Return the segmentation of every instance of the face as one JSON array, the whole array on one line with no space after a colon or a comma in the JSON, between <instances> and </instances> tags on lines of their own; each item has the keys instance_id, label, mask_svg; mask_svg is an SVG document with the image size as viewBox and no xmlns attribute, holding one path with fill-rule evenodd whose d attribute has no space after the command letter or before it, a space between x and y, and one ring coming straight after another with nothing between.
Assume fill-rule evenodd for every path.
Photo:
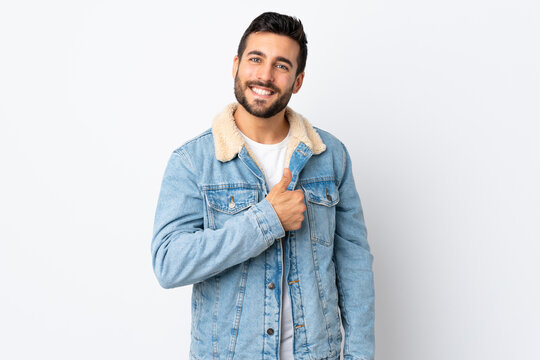
<instances>
[{"instance_id":1,"label":"face","mask_svg":"<svg viewBox=\"0 0 540 360\"><path fill-rule=\"evenodd\" d=\"M233 66L233 74L235 81L235 95L238 102L253 116L264 118L269 118L277 114L286 107L292 94L298 92L302 84L304 72L296 76L297 65L297 59L300 49L299 44L294 40L286 36L265 32L257 32L249 35L241 60L235 55Z\"/></svg>"}]
</instances>

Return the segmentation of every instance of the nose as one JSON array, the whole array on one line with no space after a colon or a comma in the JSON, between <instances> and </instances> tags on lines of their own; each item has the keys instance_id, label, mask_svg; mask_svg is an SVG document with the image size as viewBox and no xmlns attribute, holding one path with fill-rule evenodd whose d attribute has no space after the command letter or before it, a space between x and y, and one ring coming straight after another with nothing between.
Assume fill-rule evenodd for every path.
<instances>
[{"instance_id":1,"label":"nose","mask_svg":"<svg viewBox=\"0 0 540 360\"><path fill-rule=\"evenodd\" d=\"M257 78L262 81L268 82L268 81L272 82L274 80L273 77L273 67L270 63L266 63L261 66L259 66L257 73Z\"/></svg>"}]
</instances>

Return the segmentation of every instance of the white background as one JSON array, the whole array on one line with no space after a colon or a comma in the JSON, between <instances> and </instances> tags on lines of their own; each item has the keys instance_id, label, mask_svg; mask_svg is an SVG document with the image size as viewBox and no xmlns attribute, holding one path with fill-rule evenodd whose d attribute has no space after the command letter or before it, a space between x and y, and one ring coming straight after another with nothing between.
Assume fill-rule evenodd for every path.
<instances>
[{"instance_id":1,"label":"white background","mask_svg":"<svg viewBox=\"0 0 540 360\"><path fill-rule=\"evenodd\" d=\"M304 86L289 104L316 125L337 135L349 147L375 259L377 360L540 359L540 229L540 125L540 7L536 1L459 0L451 1L382 1L291 1L273 4L250 1L224 2L132 1L2 1L0 7L0 285L0 359L188 359L191 287L161 290L152 272L150 250L154 211L166 161L173 149L210 127L213 116L234 99L231 69L238 41L251 19L267 9L300 17L308 34L309 50Z\"/></svg>"}]
</instances>

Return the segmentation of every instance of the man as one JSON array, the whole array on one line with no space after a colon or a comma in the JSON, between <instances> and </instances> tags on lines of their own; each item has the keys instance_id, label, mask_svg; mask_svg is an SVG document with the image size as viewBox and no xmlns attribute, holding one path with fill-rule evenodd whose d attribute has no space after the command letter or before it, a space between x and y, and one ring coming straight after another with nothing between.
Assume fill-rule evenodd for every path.
<instances>
[{"instance_id":1,"label":"man","mask_svg":"<svg viewBox=\"0 0 540 360\"><path fill-rule=\"evenodd\" d=\"M313 128L307 120L287 106L291 95L298 92L302 85L307 54L307 41L300 20L275 13L264 13L253 21L243 35L233 62L234 91L238 103L229 105L214 120L213 127L174 151L166 169L156 212L152 250L154 271L161 285L166 288L193 284L192 305L191 358L200 360L213 359L340 359L341 340L340 319L345 333L343 353L346 360L374 359L374 299L372 263L360 201L354 184L350 158L344 145L329 133Z\"/></svg>"}]
</instances>

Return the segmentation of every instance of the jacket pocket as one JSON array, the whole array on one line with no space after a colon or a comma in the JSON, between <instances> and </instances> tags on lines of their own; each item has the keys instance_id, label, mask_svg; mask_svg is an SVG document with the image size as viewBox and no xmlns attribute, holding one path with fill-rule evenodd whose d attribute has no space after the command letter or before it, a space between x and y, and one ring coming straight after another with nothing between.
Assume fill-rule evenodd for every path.
<instances>
[{"instance_id":1,"label":"jacket pocket","mask_svg":"<svg viewBox=\"0 0 540 360\"><path fill-rule=\"evenodd\" d=\"M234 187L236 188L231 188L209 189L204 191L208 207L208 221L209 227L216 229L221 228L227 220L252 206L258 202L258 189L242 188Z\"/></svg>"},{"instance_id":2,"label":"jacket pocket","mask_svg":"<svg viewBox=\"0 0 540 360\"><path fill-rule=\"evenodd\" d=\"M334 180L325 180L306 183L301 186L304 191L308 216L311 240L330 247L333 242L335 227L335 207L339 200L339 192Z\"/></svg>"}]
</instances>

